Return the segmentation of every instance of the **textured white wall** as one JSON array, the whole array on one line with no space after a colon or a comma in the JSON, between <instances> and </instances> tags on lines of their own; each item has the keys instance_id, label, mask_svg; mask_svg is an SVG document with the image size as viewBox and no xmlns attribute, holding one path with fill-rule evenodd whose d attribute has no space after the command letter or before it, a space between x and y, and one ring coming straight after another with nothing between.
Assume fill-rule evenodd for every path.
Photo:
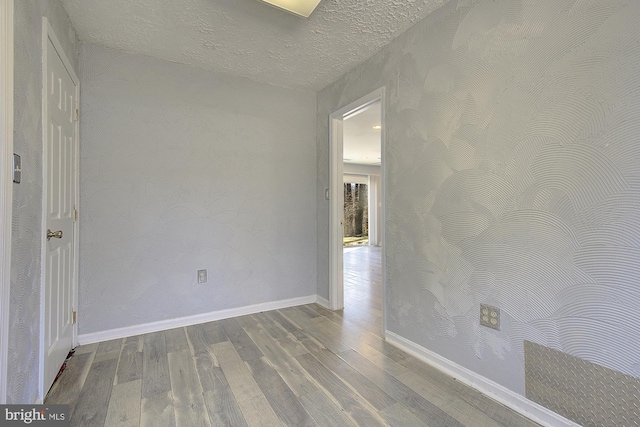
<instances>
[{"instance_id":1,"label":"textured white wall","mask_svg":"<svg viewBox=\"0 0 640 427\"><path fill-rule=\"evenodd\" d=\"M627 0L503 0L452 1L318 94L318 201L328 185L328 114L385 84L388 90L386 107L387 237L388 329L517 392L524 393L523 340L530 340L636 377L640 377L640 135L640 25L640 2ZM328 203L318 203L318 294L328 297ZM502 330L498 332L478 326L479 305L482 301L502 308Z\"/></svg>"},{"instance_id":2,"label":"textured white wall","mask_svg":"<svg viewBox=\"0 0 640 427\"><path fill-rule=\"evenodd\" d=\"M9 340L8 375L8 403L33 403L38 398L40 311L40 270L41 231L42 210L42 106L41 102L42 82L42 16L48 18L67 56L74 65L77 61L77 44L76 37L68 17L59 0L15 0L14 26L15 30L14 151L22 157L22 183L14 184L13 203Z\"/></svg>"},{"instance_id":3,"label":"textured white wall","mask_svg":"<svg viewBox=\"0 0 640 427\"><path fill-rule=\"evenodd\" d=\"M315 199L316 160L315 147L316 94L262 84L152 58L86 44L81 46L81 167L79 325L81 334L309 295L316 294ZM196 270L208 269L207 284L196 284Z\"/></svg>"}]
</instances>

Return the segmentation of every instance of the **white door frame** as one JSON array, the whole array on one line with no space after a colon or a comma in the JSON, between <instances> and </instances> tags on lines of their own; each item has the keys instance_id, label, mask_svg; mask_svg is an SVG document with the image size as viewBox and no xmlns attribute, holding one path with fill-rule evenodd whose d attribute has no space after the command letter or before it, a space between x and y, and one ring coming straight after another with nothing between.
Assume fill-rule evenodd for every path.
<instances>
[{"instance_id":1,"label":"white door frame","mask_svg":"<svg viewBox=\"0 0 640 427\"><path fill-rule=\"evenodd\" d=\"M343 169L343 121L363 109L376 102L381 102L381 170L382 192L382 251L381 258L383 295L382 299L383 325L383 334L386 329L386 248L385 241L386 237L385 228L386 207L385 136L386 132L385 121L385 86L336 111L329 116L330 159L330 199L329 266L330 270L329 281L329 305L331 310L341 310L344 306L343 267L343 222L344 218Z\"/></svg>"},{"instance_id":2,"label":"white door frame","mask_svg":"<svg viewBox=\"0 0 640 427\"><path fill-rule=\"evenodd\" d=\"M369 222L368 226L369 238L369 246L377 246L380 238L381 230L378 229L378 225L381 224L378 211L379 205L382 201L381 196L381 175L372 175L374 174L368 176L368 190L369 194L368 201ZM379 190L380 192L380 198L379 195Z\"/></svg>"},{"instance_id":3,"label":"white door frame","mask_svg":"<svg viewBox=\"0 0 640 427\"><path fill-rule=\"evenodd\" d=\"M75 71L47 18L43 16L42 27L42 51L43 65L42 76L43 80L42 101L42 120L43 172L42 199L41 266L40 343L39 378L39 401L43 401L48 390L44 390L45 332L45 288L46 280L45 261L47 244L45 235L47 215L46 211L48 191L47 178L47 143L48 139L46 122L48 116L47 97L48 83L47 78L48 74L47 63L49 39L51 41L76 87L76 109L79 109L80 82ZM78 221L74 221L74 248L73 275L71 287L72 303L73 310L77 310L78 292ZM79 207L79 120L75 120L75 132L76 155L74 163L75 174L74 178L75 194L75 208ZM73 323L72 341L74 348L78 343L77 323Z\"/></svg>"},{"instance_id":4,"label":"white door frame","mask_svg":"<svg viewBox=\"0 0 640 427\"><path fill-rule=\"evenodd\" d=\"M2 173L0 177L0 336L0 404L5 404L7 397L7 381L9 314L12 219L12 198L13 194L12 173L14 102L13 92L14 82L13 72L14 66L14 1L1 1L0 6L0 57L0 169Z\"/></svg>"}]
</instances>

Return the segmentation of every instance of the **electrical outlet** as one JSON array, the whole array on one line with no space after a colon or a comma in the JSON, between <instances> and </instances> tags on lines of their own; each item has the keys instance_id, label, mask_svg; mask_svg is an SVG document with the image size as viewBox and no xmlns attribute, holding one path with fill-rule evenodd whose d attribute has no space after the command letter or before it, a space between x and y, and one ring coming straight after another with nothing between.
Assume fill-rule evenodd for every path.
<instances>
[{"instance_id":1,"label":"electrical outlet","mask_svg":"<svg viewBox=\"0 0 640 427\"><path fill-rule=\"evenodd\" d=\"M480 304L480 325L497 330L500 330L500 309L489 305L484 304Z\"/></svg>"},{"instance_id":2,"label":"electrical outlet","mask_svg":"<svg viewBox=\"0 0 640 427\"><path fill-rule=\"evenodd\" d=\"M207 281L207 270L205 269L201 269L203 270L198 270L197 275L199 284L206 283Z\"/></svg>"}]
</instances>

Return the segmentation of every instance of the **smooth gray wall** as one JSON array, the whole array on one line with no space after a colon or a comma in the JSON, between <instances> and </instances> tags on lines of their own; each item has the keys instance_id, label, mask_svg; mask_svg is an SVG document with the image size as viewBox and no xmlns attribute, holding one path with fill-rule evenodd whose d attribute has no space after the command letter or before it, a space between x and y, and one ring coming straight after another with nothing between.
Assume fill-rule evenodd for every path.
<instances>
[{"instance_id":1,"label":"smooth gray wall","mask_svg":"<svg viewBox=\"0 0 640 427\"><path fill-rule=\"evenodd\" d=\"M461 1L452 1L318 94L318 201L328 186L328 114L385 85L386 89L387 253L386 265L388 329L518 393L524 394L523 340L529 340L640 378L640 165L640 25L640 2L620 0L501 0ZM318 294L328 298L328 202L318 203ZM502 330L498 332L479 326L479 304L487 302L502 309Z\"/></svg>"},{"instance_id":2,"label":"smooth gray wall","mask_svg":"<svg viewBox=\"0 0 640 427\"><path fill-rule=\"evenodd\" d=\"M20 184L14 184L13 202L11 275L8 366L8 403L34 403L38 397L39 357L41 267L40 260L42 229L42 77L42 16L47 17L69 60L75 65L77 61L77 40L69 19L59 0L16 0L14 4L15 58L14 67L14 151L22 157L22 179Z\"/></svg>"},{"instance_id":3,"label":"smooth gray wall","mask_svg":"<svg viewBox=\"0 0 640 427\"><path fill-rule=\"evenodd\" d=\"M316 94L252 82L149 57L125 53L94 45L81 45L81 148L79 328L85 334L255 304L316 295L315 200L316 159L315 149ZM208 284L196 284L196 270L208 269Z\"/></svg>"}]
</instances>

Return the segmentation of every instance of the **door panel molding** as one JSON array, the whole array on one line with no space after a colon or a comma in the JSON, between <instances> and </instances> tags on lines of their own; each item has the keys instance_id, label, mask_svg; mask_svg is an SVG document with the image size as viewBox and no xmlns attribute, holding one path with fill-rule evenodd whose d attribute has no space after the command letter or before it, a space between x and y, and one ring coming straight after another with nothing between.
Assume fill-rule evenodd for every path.
<instances>
[{"instance_id":1,"label":"door panel molding","mask_svg":"<svg viewBox=\"0 0 640 427\"><path fill-rule=\"evenodd\" d=\"M43 82L42 101L42 117L43 169L42 174L43 178L42 187L41 282L40 331L39 390L39 401L42 402L51 384L46 384L45 362L49 349L46 344L49 331L46 317L47 291L46 283L47 277L47 265L46 258L48 253L47 234L49 215L49 193L50 187L48 165L49 154L48 145L50 136L48 127L50 113L48 103L48 96L51 88L48 78L51 71L48 66L51 47L55 51L72 82L75 100L71 108L73 127L73 144L72 149L73 155L70 160L73 172L70 178L70 186L73 190L73 199L67 201L67 209L77 209L79 193L79 179L78 175L79 167L79 135L77 111L79 104L79 80L71 63L65 53L47 18L43 16L42 27ZM70 291L68 295L72 309L77 311L78 255L78 221L74 219L70 236L66 237L67 231L60 237L72 239L71 244L72 252L67 254L62 246L58 249L59 254L71 257L70 278ZM71 346L77 345L77 324L72 324ZM67 218L71 215L75 218L75 213L67 212ZM60 153L64 152L62 147Z\"/></svg>"},{"instance_id":2,"label":"door panel molding","mask_svg":"<svg viewBox=\"0 0 640 427\"><path fill-rule=\"evenodd\" d=\"M0 3L0 130L0 169L2 173L0 177L0 350L0 404L5 404L7 397L8 345L9 323L10 273L11 259L12 203L13 190L12 179L13 127L14 116L13 112L14 62L14 1L5 1Z\"/></svg>"}]
</instances>

